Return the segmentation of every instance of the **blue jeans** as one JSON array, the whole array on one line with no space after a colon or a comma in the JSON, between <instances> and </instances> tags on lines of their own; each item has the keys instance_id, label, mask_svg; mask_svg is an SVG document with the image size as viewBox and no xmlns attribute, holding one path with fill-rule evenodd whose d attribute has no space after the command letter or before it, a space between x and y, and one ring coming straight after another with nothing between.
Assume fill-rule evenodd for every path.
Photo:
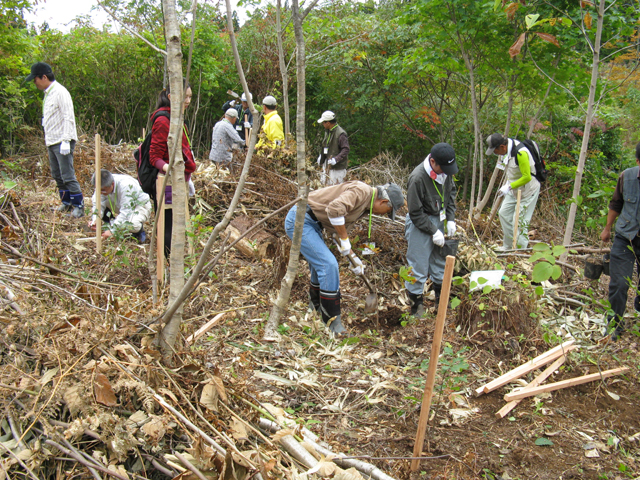
<instances>
[{"instance_id":1,"label":"blue jeans","mask_svg":"<svg viewBox=\"0 0 640 480\"><path fill-rule=\"evenodd\" d=\"M416 227L412 222L408 214L405 220L405 237L408 243L407 254L406 254L408 265L413 268L411 274L416 280L414 284L405 280L405 287L410 293L422 296L426 280L430 277L435 284L440 285L442 284L444 273L445 259L441 253L441 249L436 247L433 242L433 236L426 233ZM444 221L439 220L439 215L430 215L429 217L433 224L437 226L440 231L444 233Z\"/></svg>"},{"instance_id":2,"label":"blue jeans","mask_svg":"<svg viewBox=\"0 0 640 480\"><path fill-rule=\"evenodd\" d=\"M70 153L66 155L60 154L60 143L52 145L47 148L48 152L51 173L54 180L60 193L60 197L64 204L83 207L83 198L80 185L76 178L73 163L73 153L76 142L71 140L70 145Z\"/></svg>"},{"instance_id":3,"label":"blue jeans","mask_svg":"<svg viewBox=\"0 0 640 480\"><path fill-rule=\"evenodd\" d=\"M338 263L335 257L324 242L322 234L322 228L320 223L316 221L307 213L304 222L301 245L301 253L309 264L311 276L310 280L312 284L316 284L320 286L320 290L327 292L335 292L339 290L339 270ZM292 240L297 209L297 205L294 205L287 214L285 221L285 230L289 238Z\"/></svg>"}]
</instances>

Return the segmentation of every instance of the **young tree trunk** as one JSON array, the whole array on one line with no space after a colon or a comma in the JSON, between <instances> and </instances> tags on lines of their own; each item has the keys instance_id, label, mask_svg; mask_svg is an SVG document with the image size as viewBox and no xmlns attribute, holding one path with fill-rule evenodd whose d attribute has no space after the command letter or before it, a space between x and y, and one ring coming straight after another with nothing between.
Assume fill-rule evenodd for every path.
<instances>
[{"instance_id":1,"label":"young tree trunk","mask_svg":"<svg viewBox=\"0 0 640 480\"><path fill-rule=\"evenodd\" d=\"M588 148L590 132L595 111L595 94L598 81L601 41L605 8L605 0L600 0L598 8L598 14L596 34L595 40L593 44L593 53L592 70L584 132L575 178L571 204L564 235L563 244L566 246L571 244L572 235L574 227L577 208L577 201L580 194L581 184ZM566 253L561 256L561 261L566 260Z\"/></svg>"},{"instance_id":2,"label":"young tree trunk","mask_svg":"<svg viewBox=\"0 0 640 480\"><path fill-rule=\"evenodd\" d=\"M300 199L297 205L297 210L294 231L287 270L281 284L281 288L277 299L273 306L265 329L264 340L269 341L274 341L278 339L277 327L288 303L292 286L297 274L299 264L300 248L309 187L307 183L306 166L305 137L306 69L306 62L305 41L303 31L303 23L304 17L317 2L313 2L306 10L304 14L300 13L298 0L292 0L292 17L296 44L297 92L296 133L297 157L298 191Z\"/></svg>"},{"instance_id":3,"label":"young tree trunk","mask_svg":"<svg viewBox=\"0 0 640 480\"><path fill-rule=\"evenodd\" d=\"M495 166L484 196L475 209L476 213L474 219L479 220L482 211L488 203L492 193L494 185L499 173L500 169L498 169L499 161L497 161ZM514 99L514 89L510 89L509 92L508 111L505 129L505 136L509 135L510 126L512 115ZM514 84L517 77L518 76L514 76ZM483 144L481 148L485 148Z\"/></svg>"},{"instance_id":4,"label":"young tree trunk","mask_svg":"<svg viewBox=\"0 0 640 480\"><path fill-rule=\"evenodd\" d=\"M185 208L186 189L182 153L183 107L184 94L183 89L182 57L180 28L177 16L175 0L163 0L165 31L167 42L167 62L171 95L171 108L170 129L167 142L169 151L172 157L173 166L170 172L172 183L173 224L172 233L172 243L170 265L170 292L169 303L173 302L182 290L184 282ZM170 357L174 349L182 318L182 311L180 307L167 322L160 334L160 345L164 358Z\"/></svg>"},{"instance_id":5,"label":"young tree trunk","mask_svg":"<svg viewBox=\"0 0 640 480\"><path fill-rule=\"evenodd\" d=\"M478 177L478 202L482 188L482 156L479 151L480 137L480 131L477 98L475 88L475 74L474 67L468 53L464 47L460 34L458 34L460 49L464 62L469 74L469 84L471 99L474 130L474 139L473 170L469 208L469 214L471 217L474 207L476 180ZM479 156L480 158L480 170L476 178L476 169Z\"/></svg>"},{"instance_id":6,"label":"young tree trunk","mask_svg":"<svg viewBox=\"0 0 640 480\"><path fill-rule=\"evenodd\" d=\"M290 116L288 90L288 83L289 77L284 56L283 41L283 37L284 33L282 29L281 16L281 0L277 0L276 9L277 41L278 49L279 65L281 73L283 85L283 106L285 119L284 122L285 144L285 148L288 148L288 143L290 136Z\"/></svg>"},{"instance_id":7,"label":"young tree trunk","mask_svg":"<svg viewBox=\"0 0 640 480\"><path fill-rule=\"evenodd\" d=\"M214 228L205 246L197 264L191 276L185 284L183 289L175 300L172 302L163 316L165 320L171 318L191 292L191 290L198 280L200 275L207 264L209 255L214 243L230 222L238 204L242 192L248 175L253 153L257 142L258 128L255 127L260 125L261 115L257 112L253 103L250 98L248 88L242 67L233 30L231 5L229 0L226 0L227 16L227 22L231 45L240 80L254 118L253 128L248 146L247 156L238 183L236 190L228 208L223 218Z\"/></svg>"},{"instance_id":8,"label":"young tree trunk","mask_svg":"<svg viewBox=\"0 0 640 480\"><path fill-rule=\"evenodd\" d=\"M465 163L465 171L463 191L463 197L462 195L463 201L467 199L468 190L470 174L470 168L469 168L472 156L473 148L470 144L467 159Z\"/></svg>"}]
</instances>

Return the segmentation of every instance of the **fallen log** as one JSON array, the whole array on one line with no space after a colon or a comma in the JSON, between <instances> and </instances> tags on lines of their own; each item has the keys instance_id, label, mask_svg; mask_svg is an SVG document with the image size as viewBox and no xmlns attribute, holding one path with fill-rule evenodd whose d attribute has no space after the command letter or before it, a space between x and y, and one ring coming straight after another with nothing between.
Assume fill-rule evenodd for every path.
<instances>
[{"instance_id":1,"label":"fallen log","mask_svg":"<svg viewBox=\"0 0 640 480\"><path fill-rule=\"evenodd\" d=\"M542 386L535 387L529 390L523 391L524 389L504 396L504 400L509 402L510 401L517 400L547 392L557 390L598 380L607 378L611 376L619 375L628 371L629 367L622 367L605 371L587 375L562 381Z\"/></svg>"},{"instance_id":2,"label":"fallen log","mask_svg":"<svg viewBox=\"0 0 640 480\"><path fill-rule=\"evenodd\" d=\"M488 393L524 375L529 372L534 370L550 362L576 348L578 348L572 344L576 341L572 339L562 344L557 346L520 366L504 374L492 381L476 389L476 395L480 395L484 393Z\"/></svg>"}]
</instances>

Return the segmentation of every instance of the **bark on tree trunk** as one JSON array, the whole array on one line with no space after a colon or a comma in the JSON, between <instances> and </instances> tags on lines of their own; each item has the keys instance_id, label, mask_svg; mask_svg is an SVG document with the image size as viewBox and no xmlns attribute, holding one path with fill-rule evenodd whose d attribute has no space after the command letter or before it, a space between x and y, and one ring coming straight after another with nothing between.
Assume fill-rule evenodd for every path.
<instances>
[{"instance_id":1,"label":"bark on tree trunk","mask_svg":"<svg viewBox=\"0 0 640 480\"><path fill-rule=\"evenodd\" d=\"M598 14L596 34L595 40L593 46L593 55L592 70L584 132L575 178L571 204L563 240L563 245L570 245L576 217L578 196L580 195L581 183L588 149L590 132L595 111L595 96L598 79L602 31L605 8L605 0L600 0L598 8ZM567 252L561 256L561 261L566 261Z\"/></svg>"},{"instance_id":2,"label":"bark on tree trunk","mask_svg":"<svg viewBox=\"0 0 640 480\"><path fill-rule=\"evenodd\" d=\"M288 148L288 144L290 136L290 116L288 90L288 82L289 78L284 55L283 42L282 38L284 34L282 30L281 15L281 0L277 0L276 9L277 39L279 63L283 85L283 104L285 120L284 122L285 144L285 148Z\"/></svg>"},{"instance_id":3,"label":"bark on tree trunk","mask_svg":"<svg viewBox=\"0 0 640 480\"><path fill-rule=\"evenodd\" d=\"M253 103L250 98L248 89L239 56L233 30L231 5L229 0L226 0L227 14L227 22L230 38L233 53L240 80L251 110L254 116L254 122L245 163L239 179L237 187L228 209L223 218L214 228L205 246L197 264L193 271L192 275L185 284L179 295L170 305L163 316L164 320L171 318L188 296L207 263L209 254L220 232L226 228L232 217L239 202L239 200L247 178L252 157L257 139L258 130L255 125L260 125L261 115L256 111Z\"/></svg>"},{"instance_id":4,"label":"bark on tree trunk","mask_svg":"<svg viewBox=\"0 0 640 480\"><path fill-rule=\"evenodd\" d=\"M305 86L306 78L306 61L305 42L302 25L304 17L299 10L298 0L292 0L292 16L296 45L297 89L296 137L297 155L298 193L301 199L298 203L294 230L287 271L281 283L281 287L278 297L271 310L268 322L265 327L264 340L269 341L274 341L278 339L277 327L288 303L292 286L297 274L299 263L300 249L304 219L307 203L308 189L306 169L305 134L305 114L306 92Z\"/></svg>"},{"instance_id":5,"label":"bark on tree trunk","mask_svg":"<svg viewBox=\"0 0 640 480\"><path fill-rule=\"evenodd\" d=\"M463 59L469 74L471 100L474 129L474 147L471 192L469 206L469 214L471 217L474 207L476 180L478 178L478 200L480 197L480 193L482 189L482 157L479 152L480 132L477 100L475 88L475 72L470 58L463 46L462 40L459 35L460 48ZM481 160L480 170L476 178L476 169L479 155Z\"/></svg>"},{"instance_id":6,"label":"bark on tree trunk","mask_svg":"<svg viewBox=\"0 0 640 480\"><path fill-rule=\"evenodd\" d=\"M183 106L184 93L183 88L182 57L180 29L177 16L175 0L163 0L163 7L165 18L165 32L167 40L167 60L171 98L171 109L170 128L167 142L173 161L173 166L171 170L173 215L172 240L170 267L170 303L175 300L183 288L184 280L185 209L181 206L185 205L186 189L182 154ZM165 359L172 355L182 319L182 311L180 307L167 322L160 334L160 346Z\"/></svg>"}]
</instances>

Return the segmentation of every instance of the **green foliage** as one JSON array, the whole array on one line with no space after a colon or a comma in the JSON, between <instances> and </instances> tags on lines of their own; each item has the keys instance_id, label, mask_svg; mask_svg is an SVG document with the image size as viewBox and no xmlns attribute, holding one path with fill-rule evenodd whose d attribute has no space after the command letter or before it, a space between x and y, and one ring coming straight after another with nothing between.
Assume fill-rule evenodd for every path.
<instances>
[{"instance_id":1,"label":"green foliage","mask_svg":"<svg viewBox=\"0 0 640 480\"><path fill-rule=\"evenodd\" d=\"M560 245L552 248L548 245L543 243L538 243L533 246L533 254L530 258L530 263L539 262L534 265L532 276L532 281L538 283L548 280L550 278L557 280L562 274L562 270L560 266L556 264L556 259L562 255L566 250L564 246ZM536 289L536 295L540 291Z\"/></svg>"}]
</instances>

